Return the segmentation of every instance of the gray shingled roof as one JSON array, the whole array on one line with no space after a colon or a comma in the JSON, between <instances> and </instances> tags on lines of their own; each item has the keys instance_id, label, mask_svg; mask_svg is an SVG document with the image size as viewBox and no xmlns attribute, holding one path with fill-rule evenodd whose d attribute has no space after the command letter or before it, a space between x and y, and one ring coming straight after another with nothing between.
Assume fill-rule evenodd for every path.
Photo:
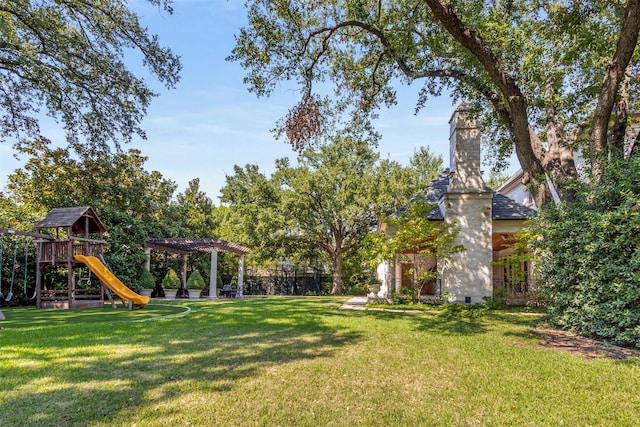
<instances>
[{"instance_id":1,"label":"gray shingled roof","mask_svg":"<svg viewBox=\"0 0 640 427\"><path fill-rule=\"evenodd\" d=\"M33 226L38 230L50 228L62 228L71 227L74 233L84 232L85 221L81 219L89 215L89 233L101 233L106 232L106 229L96 214L90 206L83 206L79 207L54 208L40 221Z\"/></svg>"},{"instance_id":2,"label":"gray shingled roof","mask_svg":"<svg viewBox=\"0 0 640 427\"><path fill-rule=\"evenodd\" d=\"M496 192L493 196L492 205L492 218L495 220L520 219L527 219L536 216L536 211L519 203L505 195Z\"/></svg>"},{"instance_id":3,"label":"gray shingled roof","mask_svg":"<svg viewBox=\"0 0 640 427\"><path fill-rule=\"evenodd\" d=\"M511 220L509 219L523 220L532 217L536 215L536 211L519 203L512 199L500 193L494 193L492 201L492 220ZM410 203L418 197L420 197L430 203L437 204L443 194L447 191L449 184L449 169L447 168L430 183L427 186L424 193L411 199ZM444 218L439 207L435 206L428 215L428 219L433 220L443 220ZM493 191L489 187L485 187L486 191Z\"/></svg>"}]
</instances>

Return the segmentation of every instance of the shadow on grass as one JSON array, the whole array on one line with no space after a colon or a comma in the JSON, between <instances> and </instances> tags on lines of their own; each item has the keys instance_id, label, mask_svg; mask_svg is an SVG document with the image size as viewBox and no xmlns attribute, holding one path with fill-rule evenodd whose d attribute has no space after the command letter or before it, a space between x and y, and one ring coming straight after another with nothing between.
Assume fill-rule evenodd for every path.
<instances>
[{"instance_id":1,"label":"shadow on grass","mask_svg":"<svg viewBox=\"0 0 640 427\"><path fill-rule=\"evenodd\" d=\"M393 321L399 319L405 319L414 323L416 331L431 332L446 336L473 335L489 332L489 327L496 322L527 328L531 330L545 320L544 314L513 307L508 310L496 310L487 308L458 305L449 310L403 310L395 308L386 310L379 307L364 311L355 311L350 315L358 315L362 313L382 321ZM343 311L347 316L349 311Z\"/></svg>"},{"instance_id":2,"label":"shadow on grass","mask_svg":"<svg viewBox=\"0 0 640 427\"><path fill-rule=\"evenodd\" d=\"M140 321L149 320L182 314L188 311L189 307L159 303L161 304L148 304L143 309L129 310L119 303L114 310L109 303L102 307L72 310L38 309L34 307L18 307L4 310L6 320L0 322L0 328L8 330L23 328L35 328L56 325L87 323L119 322Z\"/></svg>"},{"instance_id":3,"label":"shadow on grass","mask_svg":"<svg viewBox=\"0 0 640 427\"><path fill-rule=\"evenodd\" d=\"M329 326L322 317L338 305L332 299L268 299L190 304L192 310L189 315L150 322L114 322L112 317L96 322L104 313L74 311L33 313L33 321L44 327L23 330L7 328L0 332L0 406L2 425L86 425L105 422L117 416L157 406L159 411L172 411L171 406L159 404L193 391L206 396L232 391L237 382L256 376L269 367L332 356L341 346L357 344L361 333ZM57 319L53 327L45 327L47 315ZM65 315L72 321L63 322Z\"/></svg>"},{"instance_id":4,"label":"shadow on grass","mask_svg":"<svg viewBox=\"0 0 640 427\"><path fill-rule=\"evenodd\" d=\"M503 333L504 336L511 338L515 340L519 343L531 345L539 345L542 341L540 337L534 333L534 328L517 332L511 331Z\"/></svg>"},{"instance_id":5,"label":"shadow on grass","mask_svg":"<svg viewBox=\"0 0 640 427\"><path fill-rule=\"evenodd\" d=\"M537 326L546 322L546 317L542 314L513 313L500 311L491 311L491 319L515 325L526 327L534 328Z\"/></svg>"},{"instance_id":6,"label":"shadow on grass","mask_svg":"<svg viewBox=\"0 0 640 427\"><path fill-rule=\"evenodd\" d=\"M391 322L399 319L403 319L412 322L416 331L435 333L448 336L463 335L473 335L487 332L485 319L472 319L445 315L441 313L436 314L432 313L416 311L403 311L393 310L389 311L381 310L367 310L355 312L351 315L360 315L369 316L380 321L387 321ZM346 311L341 311L340 314L349 315Z\"/></svg>"}]
</instances>

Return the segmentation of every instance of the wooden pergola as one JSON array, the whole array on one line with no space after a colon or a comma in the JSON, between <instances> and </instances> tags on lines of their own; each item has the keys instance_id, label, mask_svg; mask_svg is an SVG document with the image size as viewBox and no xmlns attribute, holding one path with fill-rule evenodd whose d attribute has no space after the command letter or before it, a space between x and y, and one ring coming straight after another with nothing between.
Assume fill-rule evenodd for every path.
<instances>
[{"instance_id":1,"label":"wooden pergola","mask_svg":"<svg viewBox=\"0 0 640 427\"><path fill-rule=\"evenodd\" d=\"M195 253L211 253L210 279L209 288L209 299L217 299L216 289L217 267L217 255L219 251L235 253L239 255L238 280L236 298L243 298L243 286L244 256L249 252L249 248L227 241L215 238L159 238L155 239L149 239L145 244L145 252L147 256L146 269L150 271L150 251L154 250L183 255L182 283L186 285L187 265L187 259L190 254Z\"/></svg>"}]
</instances>

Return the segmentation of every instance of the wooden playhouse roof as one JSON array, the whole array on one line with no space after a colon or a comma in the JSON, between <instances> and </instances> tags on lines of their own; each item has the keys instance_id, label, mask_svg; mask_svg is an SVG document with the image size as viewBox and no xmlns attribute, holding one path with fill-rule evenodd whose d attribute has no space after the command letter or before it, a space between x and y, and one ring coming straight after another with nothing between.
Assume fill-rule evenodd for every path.
<instances>
[{"instance_id":1,"label":"wooden playhouse roof","mask_svg":"<svg viewBox=\"0 0 640 427\"><path fill-rule=\"evenodd\" d=\"M54 208L40 221L33 226L39 230L50 228L64 228L71 227L72 231L77 234L86 232L85 227L88 218L88 233L106 233L106 228L98 217L94 210L89 206L78 207Z\"/></svg>"},{"instance_id":2,"label":"wooden playhouse roof","mask_svg":"<svg viewBox=\"0 0 640 427\"><path fill-rule=\"evenodd\" d=\"M198 252L211 252L215 249L226 252L230 252L242 255L248 253L250 249L246 247L227 241L215 238L159 238L157 239L150 239L145 243L145 247L157 250L174 253L183 254L188 254Z\"/></svg>"}]
</instances>

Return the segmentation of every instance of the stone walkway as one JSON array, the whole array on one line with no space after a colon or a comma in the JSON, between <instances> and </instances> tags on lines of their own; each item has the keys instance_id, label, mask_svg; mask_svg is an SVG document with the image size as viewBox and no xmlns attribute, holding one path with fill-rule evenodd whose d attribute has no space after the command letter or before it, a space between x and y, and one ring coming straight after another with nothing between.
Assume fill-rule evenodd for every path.
<instances>
[{"instance_id":1,"label":"stone walkway","mask_svg":"<svg viewBox=\"0 0 640 427\"><path fill-rule=\"evenodd\" d=\"M351 298L338 308L344 310L365 310L365 305L367 302L367 296L356 296Z\"/></svg>"}]
</instances>

